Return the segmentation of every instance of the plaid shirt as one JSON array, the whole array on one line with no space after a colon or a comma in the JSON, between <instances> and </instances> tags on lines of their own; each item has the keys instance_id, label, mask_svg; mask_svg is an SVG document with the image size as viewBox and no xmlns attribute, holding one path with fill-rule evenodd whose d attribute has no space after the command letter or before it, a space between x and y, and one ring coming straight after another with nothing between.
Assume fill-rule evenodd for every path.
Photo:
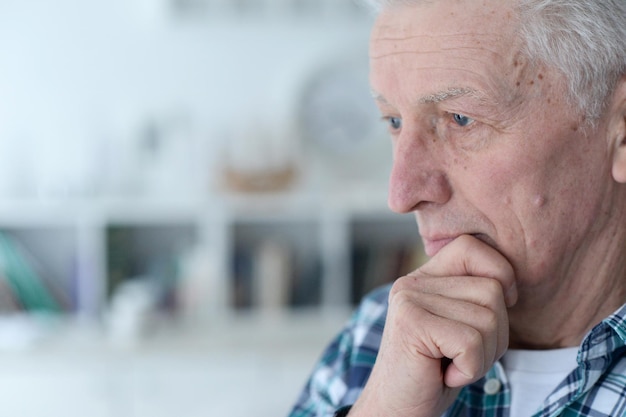
<instances>
[{"instance_id":1,"label":"plaid shirt","mask_svg":"<svg viewBox=\"0 0 626 417\"><path fill-rule=\"evenodd\" d=\"M350 321L324 353L289 417L330 417L340 407L354 403L360 394L370 374L380 345L387 309L388 286L376 291L364 299ZM578 356L578 366L546 399L534 417L562 416L567 417L585 416L596 417L606 416L626 417L626 304L598 325L586 336L580 348ZM464 388L455 402L443 416L448 417L473 416L480 417L508 417L511 398L508 380L501 364L497 362L484 378Z\"/></svg>"}]
</instances>

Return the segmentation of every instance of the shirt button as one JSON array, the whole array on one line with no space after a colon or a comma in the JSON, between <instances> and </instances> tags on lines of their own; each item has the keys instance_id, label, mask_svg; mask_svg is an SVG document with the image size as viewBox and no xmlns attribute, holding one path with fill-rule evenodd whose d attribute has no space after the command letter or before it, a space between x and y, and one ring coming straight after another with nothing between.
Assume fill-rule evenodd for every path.
<instances>
[{"instance_id":1,"label":"shirt button","mask_svg":"<svg viewBox=\"0 0 626 417\"><path fill-rule=\"evenodd\" d=\"M497 379L493 378L494 379L488 379L485 383L483 388L485 393L488 395L493 395L497 394L500 390L502 386L501 382Z\"/></svg>"}]
</instances>

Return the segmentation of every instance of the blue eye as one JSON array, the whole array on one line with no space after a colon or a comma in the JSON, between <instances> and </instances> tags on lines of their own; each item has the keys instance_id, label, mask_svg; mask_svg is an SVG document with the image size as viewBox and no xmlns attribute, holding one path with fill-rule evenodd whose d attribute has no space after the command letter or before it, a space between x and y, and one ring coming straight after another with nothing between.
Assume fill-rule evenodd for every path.
<instances>
[{"instance_id":1,"label":"blue eye","mask_svg":"<svg viewBox=\"0 0 626 417\"><path fill-rule=\"evenodd\" d=\"M387 118L389 125L390 129L394 130L398 130L401 129L402 125L402 119L397 117L391 117Z\"/></svg>"},{"instance_id":2,"label":"blue eye","mask_svg":"<svg viewBox=\"0 0 626 417\"><path fill-rule=\"evenodd\" d=\"M469 125L473 122L473 119L468 117L461 114L454 113L452 116L454 120L459 126L464 127L468 126Z\"/></svg>"}]
</instances>

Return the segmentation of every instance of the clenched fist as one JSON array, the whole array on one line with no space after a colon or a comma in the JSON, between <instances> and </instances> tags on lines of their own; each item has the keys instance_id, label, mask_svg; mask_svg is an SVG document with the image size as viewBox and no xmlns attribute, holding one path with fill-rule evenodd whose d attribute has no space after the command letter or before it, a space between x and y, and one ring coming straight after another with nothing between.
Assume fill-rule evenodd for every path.
<instances>
[{"instance_id":1,"label":"clenched fist","mask_svg":"<svg viewBox=\"0 0 626 417\"><path fill-rule=\"evenodd\" d=\"M516 303L517 293L512 266L498 251L472 236L463 235L448 244L423 266L412 273L397 280L390 293L388 314L378 357L369 380L360 398L350 412L349 416L386 417L439 417L451 404L462 387L482 378L507 349L509 334L507 309Z\"/></svg>"}]
</instances>

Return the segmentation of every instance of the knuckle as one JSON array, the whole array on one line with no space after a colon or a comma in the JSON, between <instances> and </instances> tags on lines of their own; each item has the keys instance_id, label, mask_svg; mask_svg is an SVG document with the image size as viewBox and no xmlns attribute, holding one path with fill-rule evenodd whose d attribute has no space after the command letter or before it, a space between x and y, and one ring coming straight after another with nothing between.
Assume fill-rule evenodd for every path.
<instances>
[{"instance_id":1,"label":"knuckle","mask_svg":"<svg viewBox=\"0 0 626 417\"><path fill-rule=\"evenodd\" d=\"M486 310L484 314L483 322L485 327L485 331L489 333L494 333L499 329L500 325L500 321L498 315L494 311L490 310Z\"/></svg>"},{"instance_id":2,"label":"knuckle","mask_svg":"<svg viewBox=\"0 0 626 417\"><path fill-rule=\"evenodd\" d=\"M409 286L409 280L412 279L408 276L405 276L400 278L396 279L391 288L390 293L391 296L396 296L396 294L400 293L407 290Z\"/></svg>"},{"instance_id":3,"label":"knuckle","mask_svg":"<svg viewBox=\"0 0 626 417\"><path fill-rule=\"evenodd\" d=\"M501 302L504 298L504 291L502 285L498 280L490 278L485 278L480 280L485 290L482 292L484 299L484 305L489 308L493 309L497 309Z\"/></svg>"},{"instance_id":4,"label":"knuckle","mask_svg":"<svg viewBox=\"0 0 626 417\"><path fill-rule=\"evenodd\" d=\"M489 294L497 294L502 292L502 286L498 280L491 278L487 278L484 280L484 284Z\"/></svg>"},{"instance_id":5,"label":"knuckle","mask_svg":"<svg viewBox=\"0 0 626 417\"><path fill-rule=\"evenodd\" d=\"M496 342L500 333L501 333L502 325L500 318L496 312L486 309L481 313L480 321L478 325L477 324L477 329L480 333L483 339L482 343L486 340L492 340Z\"/></svg>"},{"instance_id":6,"label":"knuckle","mask_svg":"<svg viewBox=\"0 0 626 417\"><path fill-rule=\"evenodd\" d=\"M483 338L481 333L476 329L467 326L462 338L466 351L475 351L482 350L483 344Z\"/></svg>"},{"instance_id":7,"label":"knuckle","mask_svg":"<svg viewBox=\"0 0 626 417\"><path fill-rule=\"evenodd\" d=\"M415 304L414 295L406 285L395 283L392 288L389 295L389 300L390 310L397 312L401 311L400 315L405 315L407 314L406 310L414 310L416 306Z\"/></svg>"},{"instance_id":8,"label":"knuckle","mask_svg":"<svg viewBox=\"0 0 626 417\"><path fill-rule=\"evenodd\" d=\"M410 275L404 276L397 279L393 284L390 291L390 299L395 298L400 294L406 296L415 292L420 289L420 277L416 275L412 274Z\"/></svg>"}]
</instances>

